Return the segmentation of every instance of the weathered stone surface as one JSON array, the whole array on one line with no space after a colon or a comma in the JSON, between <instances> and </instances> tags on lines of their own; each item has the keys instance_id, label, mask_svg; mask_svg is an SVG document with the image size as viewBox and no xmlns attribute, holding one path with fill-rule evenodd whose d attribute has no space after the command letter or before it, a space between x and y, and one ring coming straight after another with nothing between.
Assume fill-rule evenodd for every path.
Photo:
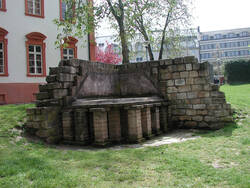
<instances>
[{"instance_id":1,"label":"weathered stone surface","mask_svg":"<svg viewBox=\"0 0 250 188\"><path fill-rule=\"evenodd\" d=\"M226 103L224 93L220 92L217 85L210 84L209 67L208 63L198 64L196 59L191 57L173 59L152 62L121 65L112 65L96 63L80 60L64 60L60 62L59 67L50 68L50 76L46 77L47 83L39 86L40 93L37 94L37 108L27 110L27 117L28 121L26 127L29 131L50 143L54 143L61 141L72 143L88 144L93 142L102 145L109 141L121 141L138 142L142 140L143 136L150 138L152 129L155 134L159 134L160 130L165 131L172 127L205 128L217 129L223 126L227 122L232 121L230 105ZM79 100L84 100L88 98L97 100L93 108L85 104L79 103ZM162 101L149 104L150 99L153 95L159 97ZM122 104L123 99L130 99L134 99L131 104ZM144 103L138 103L136 98L145 98ZM120 104L109 103L110 100L120 100ZM51 108L48 106L54 106L57 108Z\"/></svg>"},{"instance_id":2,"label":"weathered stone surface","mask_svg":"<svg viewBox=\"0 0 250 188\"><path fill-rule=\"evenodd\" d=\"M190 99L192 99L197 98L198 94L197 92L188 92L187 94L187 98Z\"/></svg>"},{"instance_id":3,"label":"weathered stone surface","mask_svg":"<svg viewBox=\"0 0 250 188\"><path fill-rule=\"evenodd\" d=\"M194 104L193 107L193 109L206 109L206 105L204 104Z\"/></svg>"},{"instance_id":4,"label":"weathered stone surface","mask_svg":"<svg viewBox=\"0 0 250 188\"><path fill-rule=\"evenodd\" d=\"M185 79L176 79L175 82L176 87L177 86L181 86L185 85Z\"/></svg>"},{"instance_id":5,"label":"weathered stone surface","mask_svg":"<svg viewBox=\"0 0 250 188\"><path fill-rule=\"evenodd\" d=\"M198 77L198 72L196 71L191 71L189 72L189 76L190 78L194 77Z\"/></svg>"},{"instance_id":6,"label":"weathered stone surface","mask_svg":"<svg viewBox=\"0 0 250 188\"><path fill-rule=\"evenodd\" d=\"M187 71L191 71L192 69L192 64L186 64L186 69Z\"/></svg>"},{"instance_id":7,"label":"weathered stone surface","mask_svg":"<svg viewBox=\"0 0 250 188\"><path fill-rule=\"evenodd\" d=\"M186 99L187 97L186 93L177 93L177 99Z\"/></svg>"},{"instance_id":8,"label":"weathered stone surface","mask_svg":"<svg viewBox=\"0 0 250 188\"><path fill-rule=\"evenodd\" d=\"M188 78L189 76L189 72L185 71L186 72L180 72L180 78Z\"/></svg>"}]
</instances>

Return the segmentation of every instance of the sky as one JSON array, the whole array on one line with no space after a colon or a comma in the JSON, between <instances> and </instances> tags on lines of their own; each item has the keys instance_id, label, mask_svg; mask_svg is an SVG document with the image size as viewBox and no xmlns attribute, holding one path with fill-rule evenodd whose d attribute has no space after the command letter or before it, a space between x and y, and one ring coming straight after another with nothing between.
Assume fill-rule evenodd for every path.
<instances>
[{"instance_id":1,"label":"sky","mask_svg":"<svg viewBox=\"0 0 250 188\"><path fill-rule=\"evenodd\" d=\"M230 29L250 27L250 0L194 0L194 9L193 14L194 18L193 22L192 27L196 28L196 27L200 26L201 32ZM105 22L97 32L97 36L109 35L112 34L111 30L106 26Z\"/></svg>"},{"instance_id":2,"label":"sky","mask_svg":"<svg viewBox=\"0 0 250 188\"><path fill-rule=\"evenodd\" d=\"M250 0L194 0L195 1L194 3L195 9L193 14L195 18L194 23L194 27L200 26L201 32L230 29L239 28L250 27Z\"/></svg>"}]
</instances>

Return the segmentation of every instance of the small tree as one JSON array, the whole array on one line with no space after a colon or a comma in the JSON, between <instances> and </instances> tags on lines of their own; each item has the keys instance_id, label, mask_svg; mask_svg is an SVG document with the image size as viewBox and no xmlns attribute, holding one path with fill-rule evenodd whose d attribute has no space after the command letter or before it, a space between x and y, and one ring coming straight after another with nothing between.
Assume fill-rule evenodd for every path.
<instances>
[{"instance_id":1,"label":"small tree","mask_svg":"<svg viewBox=\"0 0 250 188\"><path fill-rule=\"evenodd\" d=\"M145 41L149 41L148 46L149 55L151 60L154 59L150 42L152 41L156 41L153 36L154 31L162 31L160 43L161 43L159 59L162 59L163 50L166 34L176 29L189 23L188 2L192 0L101 0L97 1L89 0L61 0L66 3L67 10L64 21L58 19L54 21L58 26L60 32L57 37L57 44L61 45L60 41L66 37L70 36L83 37L84 35L94 31L94 30L103 19L107 18L110 22L112 27L118 32L122 48L122 63L129 63L128 37L133 37L137 30L143 35Z\"/></svg>"},{"instance_id":2,"label":"small tree","mask_svg":"<svg viewBox=\"0 0 250 188\"><path fill-rule=\"evenodd\" d=\"M103 50L98 47L96 47L96 59L97 61L109 64L117 64L121 62L122 60L123 59L119 57L119 55L114 52L113 45L107 43L107 46L105 50Z\"/></svg>"},{"instance_id":3,"label":"small tree","mask_svg":"<svg viewBox=\"0 0 250 188\"><path fill-rule=\"evenodd\" d=\"M183 29L189 26L191 15L189 14L189 10L192 0L130 0L129 7L127 12L127 16L129 23L135 30L140 32L143 36L144 40L148 42L147 47L150 59L150 60L154 60L151 43L160 43L159 55L158 59L162 59L164 46L167 42L166 38L168 37L172 40L174 38L176 39L178 35L176 35L181 28ZM160 36L157 34L161 33Z\"/></svg>"}]
</instances>

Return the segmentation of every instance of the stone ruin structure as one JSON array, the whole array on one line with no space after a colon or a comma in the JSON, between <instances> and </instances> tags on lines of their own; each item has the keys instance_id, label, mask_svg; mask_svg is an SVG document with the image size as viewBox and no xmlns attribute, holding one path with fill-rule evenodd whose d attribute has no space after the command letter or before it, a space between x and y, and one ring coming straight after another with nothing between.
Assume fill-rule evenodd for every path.
<instances>
[{"instance_id":1,"label":"stone ruin structure","mask_svg":"<svg viewBox=\"0 0 250 188\"><path fill-rule=\"evenodd\" d=\"M61 142L71 144L81 144L86 145L90 144L103 145L110 143L126 143L139 142L144 139L148 139L163 132L167 132L172 129L183 128L195 128L218 129L222 127L228 122L232 121L230 104L226 103L224 93L219 91L219 86L210 83L210 67L209 63L200 63L193 57L185 57L183 58L170 59L158 61L117 65L106 64L74 59L70 60L62 60L58 67L50 68L50 72L46 79L47 83L39 86L40 92L36 94L36 107L27 109L27 113L28 119L26 125L26 131L44 140L49 143L56 143Z\"/></svg>"}]
</instances>

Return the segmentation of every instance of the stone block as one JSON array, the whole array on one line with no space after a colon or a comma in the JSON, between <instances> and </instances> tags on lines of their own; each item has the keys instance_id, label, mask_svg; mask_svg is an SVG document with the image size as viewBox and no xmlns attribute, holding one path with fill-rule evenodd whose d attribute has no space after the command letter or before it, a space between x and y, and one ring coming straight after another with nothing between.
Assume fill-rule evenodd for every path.
<instances>
[{"instance_id":1,"label":"stone block","mask_svg":"<svg viewBox=\"0 0 250 188\"><path fill-rule=\"evenodd\" d=\"M49 93L47 92L41 92L34 94L36 95L36 99L39 100L49 99L50 97Z\"/></svg>"},{"instance_id":2,"label":"stone block","mask_svg":"<svg viewBox=\"0 0 250 188\"><path fill-rule=\"evenodd\" d=\"M188 127L193 128L197 126L197 122L195 121L186 121L184 124L184 126Z\"/></svg>"},{"instance_id":3,"label":"stone block","mask_svg":"<svg viewBox=\"0 0 250 188\"><path fill-rule=\"evenodd\" d=\"M121 131L120 114L120 110L116 108L112 109L108 112L109 129L109 136L111 141L114 142L120 142L122 138L121 135Z\"/></svg>"},{"instance_id":4,"label":"stone block","mask_svg":"<svg viewBox=\"0 0 250 188\"><path fill-rule=\"evenodd\" d=\"M186 66L186 71L191 71L192 69L192 64L188 64L184 65Z\"/></svg>"},{"instance_id":5,"label":"stone block","mask_svg":"<svg viewBox=\"0 0 250 188\"><path fill-rule=\"evenodd\" d=\"M211 91L212 89L210 84L204 84L203 87L205 91Z\"/></svg>"},{"instance_id":6,"label":"stone block","mask_svg":"<svg viewBox=\"0 0 250 188\"><path fill-rule=\"evenodd\" d=\"M42 92L47 92L47 88L46 85L48 84L39 84L39 91Z\"/></svg>"},{"instance_id":7,"label":"stone block","mask_svg":"<svg viewBox=\"0 0 250 188\"><path fill-rule=\"evenodd\" d=\"M174 115L185 115L186 114L186 110L184 109L175 109L177 110L173 110L172 113Z\"/></svg>"},{"instance_id":8,"label":"stone block","mask_svg":"<svg viewBox=\"0 0 250 188\"><path fill-rule=\"evenodd\" d=\"M192 78L187 78L186 80L186 84L189 85L195 84L194 83L194 79Z\"/></svg>"},{"instance_id":9,"label":"stone block","mask_svg":"<svg viewBox=\"0 0 250 188\"><path fill-rule=\"evenodd\" d=\"M199 115L208 115L208 111L206 110L196 110L196 114Z\"/></svg>"},{"instance_id":10,"label":"stone block","mask_svg":"<svg viewBox=\"0 0 250 188\"><path fill-rule=\"evenodd\" d=\"M187 94L185 93L177 93L177 99L186 99L187 98Z\"/></svg>"},{"instance_id":11,"label":"stone block","mask_svg":"<svg viewBox=\"0 0 250 188\"><path fill-rule=\"evenodd\" d=\"M218 104L222 104L226 102L225 99L226 98L212 98L212 103Z\"/></svg>"},{"instance_id":12,"label":"stone block","mask_svg":"<svg viewBox=\"0 0 250 188\"><path fill-rule=\"evenodd\" d=\"M191 78L196 77L198 77L198 72L196 71L190 71L189 74L190 79Z\"/></svg>"},{"instance_id":13,"label":"stone block","mask_svg":"<svg viewBox=\"0 0 250 188\"><path fill-rule=\"evenodd\" d=\"M200 99L201 103L206 104L211 104L212 102L212 98L202 98Z\"/></svg>"},{"instance_id":14,"label":"stone block","mask_svg":"<svg viewBox=\"0 0 250 188\"><path fill-rule=\"evenodd\" d=\"M181 64L185 63L184 60L184 58L180 57L179 58L175 58L174 61L175 64Z\"/></svg>"},{"instance_id":15,"label":"stone block","mask_svg":"<svg viewBox=\"0 0 250 188\"><path fill-rule=\"evenodd\" d=\"M189 116L178 116L178 119L181 121L191 121L193 119Z\"/></svg>"},{"instance_id":16,"label":"stone block","mask_svg":"<svg viewBox=\"0 0 250 188\"><path fill-rule=\"evenodd\" d=\"M193 116L197 114L196 111L196 110L187 109L186 111L186 115L191 116Z\"/></svg>"},{"instance_id":17,"label":"stone block","mask_svg":"<svg viewBox=\"0 0 250 188\"><path fill-rule=\"evenodd\" d=\"M64 73L60 73L58 74L57 75L57 80L61 82L73 82L74 80L75 75L71 74Z\"/></svg>"},{"instance_id":18,"label":"stone block","mask_svg":"<svg viewBox=\"0 0 250 188\"><path fill-rule=\"evenodd\" d=\"M168 80L167 83L168 88L170 86L174 86L174 80Z\"/></svg>"},{"instance_id":19,"label":"stone block","mask_svg":"<svg viewBox=\"0 0 250 188\"><path fill-rule=\"evenodd\" d=\"M193 70L199 70L200 68L200 64L199 63L195 63L194 65L193 63Z\"/></svg>"},{"instance_id":20,"label":"stone block","mask_svg":"<svg viewBox=\"0 0 250 188\"><path fill-rule=\"evenodd\" d=\"M172 65L168 66L168 71L171 72L176 72L177 70L177 66L175 65Z\"/></svg>"},{"instance_id":21,"label":"stone block","mask_svg":"<svg viewBox=\"0 0 250 188\"><path fill-rule=\"evenodd\" d=\"M128 109L128 138L129 142L137 142L141 141L143 137L141 121L141 110L139 109L133 108L135 109Z\"/></svg>"},{"instance_id":22,"label":"stone block","mask_svg":"<svg viewBox=\"0 0 250 188\"><path fill-rule=\"evenodd\" d=\"M185 84L185 79L176 79L175 81L175 85L178 86L186 85Z\"/></svg>"},{"instance_id":23,"label":"stone block","mask_svg":"<svg viewBox=\"0 0 250 188\"><path fill-rule=\"evenodd\" d=\"M160 109L160 126L162 131L166 133L167 132L169 127L168 126L168 110L167 106L161 106Z\"/></svg>"},{"instance_id":24,"label":"stone block","mask_svg":"<svg viewBox=\"0 0 250 188\"><path fill-rule=\"evenodd\" d=\"M188 100L189 99L193 99L198 97L198 93L196 92L188 92L187 95Z\"/></svg>"},{"instance_id":25,"label":"stone block","mask_svg":"<svg viewBox=\"0 0 250 188\"><path fill-rule=\"evenodd\" d=\"M205 116L204 119L205 122L216 122L217 120L218 119L213 116Z\"/></svg>"},{"instance_id":26,"label":"stone block","mask_svg":"<svg viewBox=\"0 0 250 188\"><path fill-rule=\"evenodd\" d=\"M56 82L57 80L57 76L55 75L51 75L46 77L46 81L49 83Z\"/></svg>"},{"instance_id":27,"label":"stone block","mask_svg":"<svg viewBox=\"0 0 250 188\"><path fill-rule=\"evenodd\" d=\"M207 123L203 121L199 122L198 123L198 127L202 128L206 128L209 127L208 123Z\"/></svg>"},{"instance_id":28,"label":"stone block","mask_svg":"<svg viewBox=\"0 0 250 188\"><path fill-rule=\"evenodd\" d=\"M194 84L207 84L207 80L204 78L194 78Z\"/></svg>"},{"instance_id":29,"label":"stone block","mask_svg":"<svg viewBox=\"0 0 250 188\"><path fill-rule=\"evenodd\" d=\"M151 118L151 112L150 107L145 107L147 108L143 108L141 112L141 118L142 128L143 136L147 138L151 137L152 133Z\"/></svg>"},{"instance_id":30,"label":"stone block","mask_svg":"<svg viewBox=\"0 0 250 188\"><path fill-rule=\"evenodd\" d=\"M154 74L158 74L158 68L154 67L153 69L152 67L152 73Z\"/></svg>"},{"instance_id":31,"label":"stone block","mask_svg":"<svg viewBox=\"0 0 250 188\"><path fill-rule=\"evenodd\" d=\"M200 77L209 76L209 71L207 70L201 70L203 71L199 71L199 75Z\"/></svg>"},{"instance_id":32,"label":"stone block","mask_svg":"<svg viewBox=\"0 0 250 188\"><path fill-rule=\"evenodd\" d=\"M225 94L223 92L217 91L212 91L211 94L212 97L225 98Z\"/></svg>"},{"instance_id":33,"label":"stone block","mask_svg":"<svg viewBox=\"0 0 250 188\"><path fill-rule=\"evenodd\" d=\"M193 107L193 109L199 110L202 109L206 109L206 105L204 104L194 104Z\"/></svg>"},{"instance_id":34,"label":"stone block","mask_svg":"<svg viewBox=\"0 0 250 188\"><path fill-rule=\"evenodd\" d=\"M152 130L153 134L156 134L157 135L161 133L160 126L160 116L159 107L154 107L152 108L151 109L151 122Z\"/></svg>"},{"instance_id":35,"label":"stone block","mask_svg":"<svg viewBox=\"0 0 250 188\"><path fill-rule=\"evenodd\" d=\"M186 70L186 66L183 64L181 65L177 65L177 70L181 72L181 71L185 71Z\"/></svg>"},{"instance_id":36,"label":"stone block","mask_svg":"<svg viewBox=\"0 0 250 188\"><path fill-rule=\"evenodd\" d=\"M176 73L172 73L172 78L175 79L179 79L180 77L180 73L178 72L174 72Z\"/></svg>"},{"instance_id":37,"label":"stone block","mask_svg":"<svg viewBox=\"0 0 250 188\"><path fill-rule=\"evenodd\" d=\"M189 76L189 72L187 71L183 71L185 72L180 72L180 78L188 78Z\"/></svg>"},{"instance_id":38,"label":"stone block","mask_svg":"<svg viewBox=\"0 0 250 188\"><path fill-rule=\"evenodd\" d=\"M94 110L93 111L93 121L94 137L94 141L96 145L101 145L105 144L108 140L108 133L107 116L107 112L104 111L106 110L100 110L96 109Z\"/></svg>"},{"instance_id":39,"label":"stone block","mask_svg":"<svg viewBox=\"0 0 250 188\"><path fill-rule=\"evenodd\" d=\"M178 92L186 92L191 91L191 87L189 86L179 86L178 88Z\"/></svg>"},{"instance_id":40,"label":"stone block","mask_svg":"<svg viewBox=\"0 0 250 188\"><path fill-rule=\"evenodd\" d=\"M201 99L196 98L198 99L193 98L195 99L190 99L190 104L201 104L201 102L202 104Z\"/></svg>"},{"instance_id":41,"label":"stone block","mask_svg":"<svg viewBox=\"0 0 250 188\"><path fill-rule=\"evenodd\" d=\"M203 116L193 116L192 119L194 121L202 121L203 120Z\"/></svg>"},{"instance_id":42,"label":"stone block","mask_svg":"<svg viewBox=\"0 0 250 188\"><path fill-rule=\"evenodd\" d=\"M58 99L62 98L63 97L68 95L68 89L54 89L53 91L52 89L52 94L53 98Z\"/></svg>"},{"instance_id":43,"label":"stone block","mask_svg":"<svg viewBox=\"0 0 250 188\"><path fill-rule=\"evenodd\" d=\"M203 85L192 85L192 91L199 91L203 90Z\"/></svg>"},{"instance_id":44,"label":"stone block","mask_svg":"<svg viewBox=\"0 0 250 188\"><path fill-rule=\"evenodd\" d=\"M201 98L208 98L210 96L210 92L208 91L201 91L198 93L198 97Z\"/></svg>"},{"instance_id":45,"label":"stone block","mask_svg":"<svg viewBox=\"0 0 250 188\"><path fill-rule=\"evenodd\" d=\"M183 104L179 104L175 105L175 108L178 109L192 109L192 105L191 104L187 104L181 103Z\"/></svg>"},{"instance_id":46,"label":"stone block","mask_svg":"<svg viewBox=\"0 0 250 188\"><path fill-rule=\"evenodd\" d=\"M179 90L175 87L168 87L167 89L167 93L177 93L178 91Z\"/></svg>"}]
</instances>

